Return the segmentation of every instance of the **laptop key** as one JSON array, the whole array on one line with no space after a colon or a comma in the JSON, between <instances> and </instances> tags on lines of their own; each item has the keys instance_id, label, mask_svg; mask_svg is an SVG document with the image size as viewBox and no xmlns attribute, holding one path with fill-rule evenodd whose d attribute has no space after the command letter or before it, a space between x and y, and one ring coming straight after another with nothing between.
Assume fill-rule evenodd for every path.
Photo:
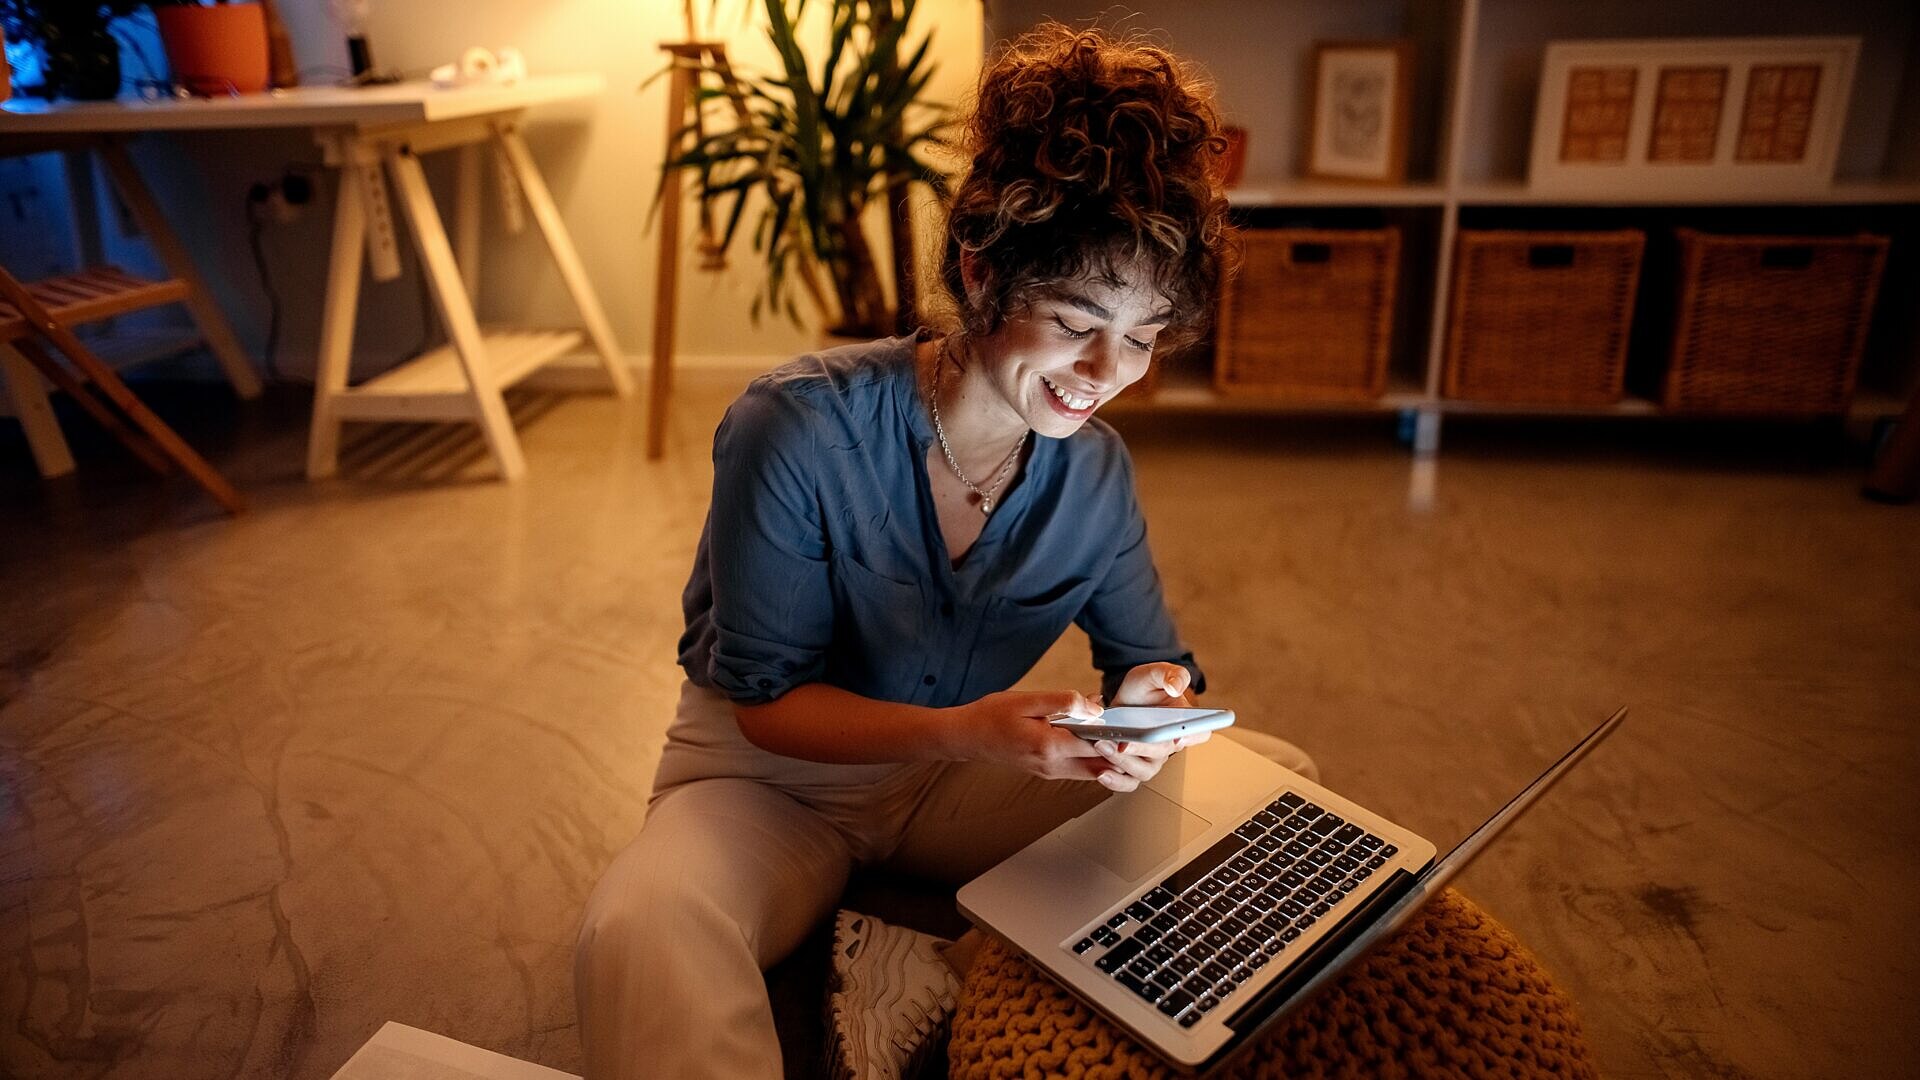
<instances>
[{"instance_id":1,"label":"laptop key","mask_svg":"<svg viewBox=\"0 0 1920 1080\"><path fill-rule=\"evenodd\" d=\"M1073 946L1073 951L1076 955L1083 954L1093 947L1096 943L1092 937L1087 937L1082 939Z\"/></svg>"},{"instance_id":2,"label":"laptop key","mask_svg":"<svg viewBox=\"0 0 1920 1080\"><path fill-rule=\"evenodd\" d=\"M1350 873L1360 867L1360 862L1347 855L1343 855L1333 860L1333 865L1345 873Z\"/></svg>"},{"instance_id":3,"label":"laptop key","mask_svg":"<svg viewBox=\"0 0 1920 1080\"><path fill-rule=\"evenodd\" d=\"M1163 995L1159 987L1144 979L1138 978L1127 972L1122 972L1115 976L1116 980L1128 989L1151 1003L1161 1000Z\"/></svg>"},{"instance_id":4,"label":"laptop key","mask_svg":"<svg viewBox=\"0 0 1920 1080\"><path fill-rule=\"evenodd\" d=\"M1249 902L1249 907L1261 914L1269 913L1276 907L1278 902L1275 897L1263 892L1254 896Z\"/></svg>"},{"instance_id":5,"label":"laptop key","mask_svg":"<svg viewBox=\"0 0 1920 1080\"><path fill-rule=\"evenodd\" d=\"M1277 807L1287 810L1293 810L1304 804L1305 800L1300 796L1294 793L1288 792L1277 799L1269 806L1270 810Z\"/></svg>"},{"instance_id":6,"label":"laptop key","mask_svg":"<svg viewBox=\"0 0 1920 1080\"><path fill-rule=\"evenodd\" d=\"M1397 854L1399 850L1396 845L1388 844L1379 850L1379 854L1386 858L1391 858Z\"/></svg>"},{"instance_id":7,"label":"laptop key","mask_svg":"<svg viewBox=\"0 0 1920 1080\"><path fill-rule=\"evenodd\" d=\"M1285 841L1273 835L1269 834L1260 838L1255 845L1261 851L1270 854L1280 851Z\"/></svg>"},{"instance_id":8,"label":"laptop key","mask_svg":"<svg viewBox=\"0 0 1920 1080\"><path fill-rule=\"evenodd\" d=\"M1210 962L1199 969L1199 977L1204 978L1210 984L1216 984L1227 979L1229 974L1229 969L1216 962Z\"/></svg>"},{"instance_id":9,"label":"laptop key","mask_svg":"<svg viewBox=\"0 0 1920 1080\"><path fill-rule=\"evenodd\" d=\"M1213 878L1225 883L1230 884L1238 880L1241 876L1241 872L1231 867L1223 867L1214 872Z\"/></svg>"},{"instance_id":10,"label":"laptop key","mask_svg":"<svg viewBox=\"0 0 1920 1080\"><path fill-rule=\"evenodd\" d=\"M1290 918L1296 918L1305 911L1304 905L1293 899L1288 899L1280 904L1278 910Z\"/></svg>"},{"instance_id":11,"label":"laptop key","mask_svg":"<svg viewBox=\"0 0 1920 1080\"><path fill-rule=\"evenodd\" d=\"M1183 920L1190 917L1195 913L1199 902L1190 903L1185 899L1180 899L1169 905L1166 911L1178 919Z\"/></svg>"},{"instance_id":12,"label":"laptop key","mask_svg":"<svg viewBox=\"0 0 1920 1080\"><path fill-rule=\"evenodd\" d=\"M1350 880L1361 881L1365 879L1371 875L1373 870L1364 865L1353 871Z\"/></svg>"},{"instance_id":13,"label":"laptop key","mask_svg":"<svg viewBox=\"0 0 1920 1080\"><path fill-rule=\"evenodd\" d=\"M1169 971L1182 976L1191 976L1200 970L1202 961L1190 954L1183 954L1170 961L1166 966Z\"/></svg>"},{"instance_id":14,"label":"laptop key","mask_svg":"<svg viewBox=\"0 0 1920 1080\"><path fill-rule=\"evenodd\" d=\"M1350 893L1359 886L1359 880L1355 878L1350 878L1341 882L1339 886L1341 894Z\"/></svg>"},{"instance_id":15,"label":"laptop key","mask_svg":"<svg viewBox=\"0 0 1920 1080\"><path fill-rule=\"evenodd\" d=\"M1156 968L1166 963L1174 957L1174 952L1163 945L1156 944L1150 946L1144 954L1144 958Z\"/></svg>"},{"instance_id":16,"label":"laptop key","mask_svg":"<svg viewBox=\"0 0 1920 1080\"><path fill-rule=\"evenodd\" d=\"M1183 990L1177 990L1164 996L1158 1001L1157 1008L1164 1014L1170 1017L1176 1017L1194 1003L1195 997Z\"/></svg>"},{"instance_id":17,"label":"laptop key","mask_svg":"<svg viewBox=\"0 0 1920 1080\"><path fill-rule=\"evenodd\" d=\"M1385 864L1385 858L1379 855L1376 855L1367 860L1365 867L1370 870L1377 869Z\"/></svg>"},{"instance_id":18,"label":"laptop key","mask_svg":"<svg viewBox=\"0 0 1920 1080\"><path fill-rule=\"evenodd\" d=\"M1128 965L1123 973L1129 973L1142 980L1150 980L1157 970L1157 965L1150 962L1143 957Z\"/></svg>"},{"instance_id":19,"label":"laptop key","mask_svg":"<svg viewBox=\"0 0 1920 1080\"><path fill-rule=\"evenodd\" d=\"M1245 965L1241 965L1234 968L1230 973L1230 977L1236 985L1242 984L1251 979L1253 973L1251 969Z\"/></svg>"},{"instance_id":20,"label":"laptop key","mask_svg":"<svg viewBox=\"0 0 1920 1080\"><path fill-rule=\"evenodd\" d=\"M1117 913L1106 921L1105 925L1107 928L1116 930L1125 925L1128 920L1128 916L1124 913Z\"/></svg>"},{"instance_id":21,"label":"laptop key","mask_svg":"<svg viewBox=\"0 0 1920 1080\"><path fill-rule=\"evenodd\" d=\"M1270 957L1276 955L1285 949L1285 941L1277 937L1268 941L1263 947L1263 954Z\"/></svg>"},{"instance_id":22,"label":"laptop key","mask_svg":"<svg viewBox=\"0 0 1920 1080\"><path fill-rule=\"evenodd\" d=\"M1201 941L1217 950L1224 947L1230 943L1232 939L1221 930L1217 928L1208 931L1201 937Z\"/></svg>"},{"instance_id":23,"label":"laptop key","mask_svg":"<svg viewBox=\"0 0 1920 1080\"><path fill-rule=\"evenodd\" d=\"M1207 994L1214 983L1197 974L1188 978L1182 983L1180 988L1199 997Z\"/></svg>"},{"instance_id":24,"label":"laptop key","mask_svg":"<svg viewBox=\"0 0 1920 1080\"><path fill-rule=\"evenodd\" d=\"M1321 837L1327 837L1336 832L1345 822L1343 818L1329 813L1315 820L1309 831Z\"/></svg>"},{"instance_id":25,"label":"laptop key","mask_svg":"<svg viewBox=\"0 0 1920 1080\"><path fill-rule=\"evenodd\" d=\"M1323 901L1310 908L1308 912L1309 916L1316 918L1323 917L1329 913L1329 906Z\"/></svg>"},{"instance_id":26,"label":"laptop key","mask_svg":"<svg viewBox=\"0 0 1920 1080\"><path fill-rule=\"evenodd\" d=\"M1236 936L1246 933L1249 924L1237 915L1230 915L1221 921L1220 928L1231 934Z\"/></svg>"},{"instance_id":27,"label":"laptop key","mask_svg":"<svg viewBox=\"0 0 1920 1080\"><path fill-rule=\"evenodd\" d=\"M1196 1005L1196 1014L1203 1014L1210 1011L1220 1004L1220 1000L1208 993L1207 995L1200 997Z\"/></svg>"},{"instance_id":28,"label":"laptop key","mask_svg":"<svg viewBox=\"0 0 1920 1080\"><path fill-rule=\"evenodd\" d=\"M1199 889L1208 897L1215 897L1225 891L1226 885L1217 879L1211 877L1200 883Z\"/></svg>"},{"instance_id":29,"label":"laptop key","mask_svg":"<svg viewBox=\"0 0 1920 1080\"><path fill-rule=\"evenodd\" d=\"M1263 952L1257 952L1249 956L1246 963L1249 968L1256 971L1266 966L1270 959L1268 955Z\"/></svg>"},{"instance_id":30,"label":"laptop key","mask_svg":"<svg viewBox=\"0 0 1920 1080\"><path fill-rule=\"evenodd\" d=\"M1296 813L1283 821L1282 828L1295 833L1305 830L1310 826L1312 819L1300 813Z\"/></svg>"},{"instance_id":31,"label":"laptop key","mask_svg":"<svg viewBox=\"0 0 1920 1080\"><path fill-rule=\"evenodd\" d=\"M1374 851L1381 847L1384 841L1379 837L1369 833L1354 841L1355 845L1367 851Z\"/></svg>"},{"instance_id":32,"label":"laptop key","mask_svg":"<svg viewBox=\"0 0 1920 1080\"><path fill-rule=\"evenodd\" d=\"M1250 820L1260 826L1263 830L1271 828L1282 820L1264 809L1253 814Z\"/></svg>"},{"instance_id":33,"label":"laptop key","mask_svg":"<svg viewBox=\"0 0 1920 1080\"><path fill-rule=\"evenodd\" d=\"M1154 908L1140 901L1136 901L1125 909L1125 914L1132 919L1143 923L1152 918L1155 913Z\"/></svg>"},{"instance_id":34,"label":"laptop key","mask_svg":"<svg viewBox=\"0 0 1920 1080\"><path fill-rule=\"evenodd\" d=\"M1317 818L1323 815L1325 811L1317 805L1310 802L1306 802L1296 810L1296 814L1310 820Z\"/></svg>"},{"instance_id":35,"label":"laptop key","mask_svg":"<svg viewBox=\"0 0 1920 1080\"><path fill-rule=\"evenodd\" d=\"M1096 961L1096 967L1110 974L1120 970L1143 951L1143 945L1130 939L1111 948Z\"/></svg>"},{"instance_id":36,"label":"laptop key","mask_svg":"<svg viewBox=\"0 0 1920 1080\"><path fill-rule=\"evenodd\" d=\"M1192 906L1197 906L1205 903L1207 899L1207 893L1196 884L1181 895L1179 902Z\"/></svg>"},{"instance_id":37,"label":"laptop key","mask_svg":"<svg viewBox=\"0 0 1920 1080\"><path fill-rule=\"evenodd\" d=\"M1243 883L1237 882L1228 887L1225 895L1236 903L1244 903L1253 896L1253 891Z\"/></svg>"},{"instance_id":38,"label":"laptop key","mask_svg":"<svg viewBox=\"0 0 1920 1080\"><path fill-rule=\"evenodd\" d=\"M1333 834L1333 838L1344 844L1351 844L1366 834L1364 830L1349 822L1341 827Z\"/></svg>"},{"instance_id":39,"label":"laptop key","mask_svg":"<svg viewBox=\"0 0 1920 1080\"><path fill-rule=\"evenodd\" d=\"M1290 869L1282 874L1278 880L1284 886L1289 889L1297 889L1307 882L1306 876L1299 869Z\"/></svg>"},{"instance_id":40,"label":"laptop key","mask_svg":"<svg viewBox=\"0 0 1920 1080\"><path fill-rule=\"evenodd\" d=\"M1333 860L1332 856L1325 852L1320 850L1313 850L1307 856L1307 861L1317 867L1325 867L1331 864Z\"/></svg>"},{"instance_id":41,"label":"laptop key","mask_svg":"<svg viewBox=\"0 0 1920 1080\"><path fill-rule=\"evenodd\" d=\"M1290 842L1283 847L1284 853L1296 859L1302 858L1308 855L1312 848L1297 839Z\"/></svg>"},{"instance_id":42,"label":"laptop key","mask_svg":"<svg viewBox=\"0 0 1920 1080\"><path fill-rule=\"evenodd\" d=\"M1160 940L1164 936L1163 932L1153 926L1149 925L1140 927L1131 937L1148 945L1152 945Z\"/></svg>"},{"instance_id":43,"label":"laptop key","mask_svg":"<svg viewBox=\"0 0 1920 1080\"><path fill-rule=\"evenodd\" d=\"M1295 928L1303 931L1310 928L1317 921L1317 917L1309 911L1296 918Z\"/></svg>"},{"instance_id":44,"label":"laptop key","mask_svg":"<svg viewBox=\"0 0 1920 1080\"><path fill-rule=\"evenodd\" d=\"M1255 862L1243 854L1236 856L1228 862L1228 867L1243 875L1254 870L1256 866Z\"/></svg>"},{"instance_id":45,"label":"laptop key","mask_svg":"<svg viewBox=\"0 0 1920 1080\"><path fill-rule=\"evenodd\" d=\"M1250 932L1236 940L1235 947L1236 951L1249 958L1260 952L1265 935Z\"/></svg>"},{"instance_id":46,"label":"laptop key","mask_svg":"<svg viewBox=\"0 0 1920 1080\"><path fill-rule=\"evenodd\" d=\"M1178 952L1189 946L1192 942L1191 937L1183 933L1177 931L1167 934L1161 941L1171 950Z\"/></svg>"},{"instance_id":47,"label":"laptop key","mask_svg":"<svg viewBox=\"0 0 1920 1080\"><path fill-rule=\"evenodd\" d=\"M1148 925L1163 932L1172 932L1179 926L1179 919L1169 912L1161 912L1148 921Z\"/></svg>"},{"instance_id":48,"label":"laptop key","mask_svg":"<svg viewBox=\"0 0 1920 1080\"><path fill-rule=\"evenodd\" d=\"M1189 1028L1197 1024L1200 1019L1202 1014L1196 1010L1191 1010L1179 1017L1178 1022L1181 1027L1185 1028Z\"/></svg>"},{"instance_id":49,"label":"laptop key","mask_svg":"<svg viewBox=\"0 0 1920 1080\"><path fill-rule=\"evenodd\" d=\"M1158 910L1165 908L1175 902L1175 895L1161 887L1155 887L1141 897L1141 901L1153 909Z\"/></svg>"},{"instance_id":50,"label":"laptop key","mask_svg":"<svg viewBox=\"0 0 1920 1080\"><path fill-rule=\"evenodd\" d=\"M1282 931L1281 936L1282 941L1286 942L1290 942L1301 936L1302 930L1298 925L1288 927L1288 928Z\"/></svg>"},{"instance_id":51,"label":"laptop key","mask_svg":"<svg viewBox=\"0 0 1920 1080\"><path fill-rule=\"evenodd\" d=\"M1105 946L1111 946L1120 940L1120 936L1107 927L1103 926L1092 931L1091 935L1098 944Z\"/></svg>"},{"instance_id":52,"label":"laptop key","mask_svg":"<svg viewBox=\"0 0 1920 1080\"><path fill-rule=\"evenodd\" d=\"M1250 822L1241 825L1234 830L1234 834L1248 841L1256 841L1266 830Z\"/></svg>"}]
</instances>

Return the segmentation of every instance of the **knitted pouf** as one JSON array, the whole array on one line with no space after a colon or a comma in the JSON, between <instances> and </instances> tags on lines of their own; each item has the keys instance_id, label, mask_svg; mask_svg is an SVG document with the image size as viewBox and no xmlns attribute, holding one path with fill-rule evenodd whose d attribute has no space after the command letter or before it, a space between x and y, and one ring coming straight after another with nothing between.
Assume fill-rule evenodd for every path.
<instances>
[{"instance_id":1,"label":"knitted pouf","mask_svg":"<svg viewBox=\"0 0 1920 1080\"><path fill-rule=\"evenodd\" d=\"M1449 889L1437 897L1400 932L1374 949L1219 1074L1224 1077L1597 1077L1571 1002L1510 932L1461 895ZM949 1046L950 1076L957 1078L1146 1078L1178 1075L996 938L987 939L963 983Z\"/></svg>"}]
</instances>

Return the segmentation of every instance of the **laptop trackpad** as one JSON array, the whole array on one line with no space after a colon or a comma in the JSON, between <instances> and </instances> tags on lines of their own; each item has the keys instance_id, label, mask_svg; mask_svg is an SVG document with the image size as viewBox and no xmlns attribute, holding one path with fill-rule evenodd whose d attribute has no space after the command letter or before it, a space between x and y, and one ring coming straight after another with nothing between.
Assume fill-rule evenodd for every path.
<instances>
[{"instance_id":1,"label":"laptop trackpad","mask_svg":"<svg viewBox=\"0 0 1920 1080\"><path fill-rule=\"evenodd\" d=\"M1056 836L1121 878L1130 881L1151 870L1208 829L1211 823L1146 786L1133 792L1115 794L1090 811L1061 827Z\"/></svg>"}]
</instances>

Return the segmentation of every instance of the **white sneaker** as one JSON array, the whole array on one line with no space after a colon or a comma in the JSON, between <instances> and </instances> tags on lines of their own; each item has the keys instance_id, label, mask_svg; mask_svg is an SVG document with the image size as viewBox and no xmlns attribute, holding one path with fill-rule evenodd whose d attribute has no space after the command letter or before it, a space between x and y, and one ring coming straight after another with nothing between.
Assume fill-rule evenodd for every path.
<instances>
[{"instance_id":1,"label":"white sneaker","mask_svg":"<svg viewBox=\"0 0 1920 1080\"><path fill-rule=\"evenodd\" d=\"M955 1008L959 979L937 949L947 941L844 909L836 914L827 1012L827 1060L832 1080L897 1080L912 1075L938 1040Z\"/></svg>"}]
</instances>

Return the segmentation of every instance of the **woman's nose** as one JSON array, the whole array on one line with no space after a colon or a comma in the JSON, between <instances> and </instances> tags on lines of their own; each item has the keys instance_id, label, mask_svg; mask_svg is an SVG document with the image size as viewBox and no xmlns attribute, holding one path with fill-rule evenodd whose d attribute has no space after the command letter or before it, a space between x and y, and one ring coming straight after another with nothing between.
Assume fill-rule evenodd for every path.
<instances>
[{"instance_id":1,"label":"woman's nose","mask_svg":"<svg viewBox=\"0 0 1920 1080\"><path fill-rule=\"evenodd\" d=\"M1121 360L1120 349L1126 346L1118 340L1110 342L1103 340L1109 335L1095 335L1077 368L1077 373L1095 388L1104 390L1116 379Z\"/></svg>"}]
</instances>

